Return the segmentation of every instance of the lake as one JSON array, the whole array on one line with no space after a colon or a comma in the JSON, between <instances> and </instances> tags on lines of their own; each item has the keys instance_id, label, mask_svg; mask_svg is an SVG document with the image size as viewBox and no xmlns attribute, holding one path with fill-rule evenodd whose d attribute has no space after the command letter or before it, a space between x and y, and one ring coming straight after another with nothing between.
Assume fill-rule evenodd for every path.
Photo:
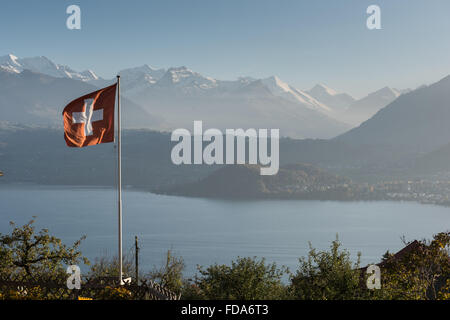
<instances>
[{"instance_id":1,"label":"lake","mask_svg":"<svg viewBox=\"0 0 450 320\"><path fill-rule=\"evenodd\" d=\"M144 271L163 265L166 251L170 249L185 260L187 276L194 275L197 263L204 266L215 263L228 264L233 258L249 256L265 257L268 261L287 266L293 271L298 267L298 257L307 255L309 241L317 249L327 249L338 234L343 246L349 250L353 258L361 251L362 264L377 262L387 250L394 252L403 247L401 236L405 236L407 240L426 238L431 238L433 234L450 229L450 208L407 202L353 202L278 200L256 201L225 201L157 195L146 192L124 190L123 201L123 224L124 252L130 252L134 247L134 236L138 235L140 243L140 269ZM82 246L83 253L92 261L98 256L117 255L117 226L116 191L112 189L86 187L20 185L0 185L0 233L10 232L9 220L21 225L29 221L33 215L37 216L36 228L48 228L50 233L63 239L66 244L72 243L82 235L88 236Z\"/></svg>"}]
</instances>

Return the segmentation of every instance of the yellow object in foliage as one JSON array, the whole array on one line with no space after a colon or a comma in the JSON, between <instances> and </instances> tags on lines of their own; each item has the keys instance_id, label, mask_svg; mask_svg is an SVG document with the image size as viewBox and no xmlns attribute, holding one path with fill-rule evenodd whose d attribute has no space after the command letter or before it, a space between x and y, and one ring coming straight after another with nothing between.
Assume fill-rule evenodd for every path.
<instances>
[{"instance_id":1,"label":"yellow object in foliage","mask_svg":"<svg viewBox=\"0 0 450 320\"><path fill-rule=\"evenodd\" d=\"M80 297L79 295L78 300L94 300L92 298L86 297Z\"/></svg>"}]
</instances>

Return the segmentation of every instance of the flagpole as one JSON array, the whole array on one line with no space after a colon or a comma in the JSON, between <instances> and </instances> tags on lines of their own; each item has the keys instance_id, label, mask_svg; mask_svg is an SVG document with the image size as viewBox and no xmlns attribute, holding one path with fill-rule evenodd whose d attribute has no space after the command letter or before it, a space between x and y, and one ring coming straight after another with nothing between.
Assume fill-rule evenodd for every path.
<instances>
[{"instance_id":1,"label":"flagpole","mask_svg":"<svg viewBox=\"0 0 450 320\"><path fill-rule=\"evenodd\" d=\"M117 75L117 96L118 104L117 102L118 118L118 142L117 146L118 150L118 248L119 270L119 284L122 285L124 284L122 277L123 268L122 251L122 192L121 169L121 121L120 98L120 75Z\"/></svg>"}]
</instances>

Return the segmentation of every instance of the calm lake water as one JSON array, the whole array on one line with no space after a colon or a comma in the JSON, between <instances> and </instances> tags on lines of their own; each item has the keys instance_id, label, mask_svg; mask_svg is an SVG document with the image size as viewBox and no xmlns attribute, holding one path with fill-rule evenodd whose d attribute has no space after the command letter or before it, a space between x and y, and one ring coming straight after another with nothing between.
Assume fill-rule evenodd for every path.
<instances>
[{"instance_id":1,"label":"calm lake water","mask_svg":"<svg viewBox=\"0 0 450 320\"><path fill-rule=\"evenodd\" d=\"M133 249L135 235L139 236L141 251L141 269L146 271L163 264L166 251L170 249L185 259L187 276L194 274L197 264L229 263L238 256L250 256L265 257L268 261L287 266L294 270L298 265L298 258L307 254L309 241L317 249L327 249L338 233L343 244L355 259L357 251L361 251L363 264L377 262L386 250L393 252L402 248L401 235L407 239L430 238L433 234L450 229L450 208L406 202L334 202L304 201L224 201L155 195L151 193L125 190L123 219L124 253ZM46 228L69 244L83 235L88 236L81 247L83 252L92 262L97 256L115 255L117 250L117 227L116 192L111 189L82 187L13 185L0 185L0 233L10 232L9 220L23 225L35 214L38 218L36 224L38 228Z\"/></svg>"}]
</instances>

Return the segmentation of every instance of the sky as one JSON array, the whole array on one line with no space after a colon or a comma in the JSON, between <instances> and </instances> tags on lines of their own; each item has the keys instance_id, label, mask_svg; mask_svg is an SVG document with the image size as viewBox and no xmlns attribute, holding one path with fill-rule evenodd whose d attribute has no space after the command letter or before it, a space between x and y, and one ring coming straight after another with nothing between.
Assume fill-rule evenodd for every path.
<instances>
[{"instance_id":1,"label":"sky","mask_svg":"<svg viewBox=\"0 0 450 320\"><path fill-rule=\"evenodd\" d=\"M232 80L242 76L261 78L276 75L284 81L305 91L317 83L323 83L337 91L350 93L357 98L385 86L403 89L436 82L450 73L450 1L446 0L271 0L164 0L159 1L139 0L118 1L108 0L58 0L32 1L16 0L1 3L0 8L0 55L12 53L20 57L45 56L57 63L67 65L78 71L91 69L104 78L111 78L121 69L146 64L156 67L186 66L204 75L223 80ZM69 30L66 26L66 8L73 4L81 7L81 30ZM381 30L370 30L366 27L367 7L373 3L381 7Z\"/></svg>"}]
</instances>

